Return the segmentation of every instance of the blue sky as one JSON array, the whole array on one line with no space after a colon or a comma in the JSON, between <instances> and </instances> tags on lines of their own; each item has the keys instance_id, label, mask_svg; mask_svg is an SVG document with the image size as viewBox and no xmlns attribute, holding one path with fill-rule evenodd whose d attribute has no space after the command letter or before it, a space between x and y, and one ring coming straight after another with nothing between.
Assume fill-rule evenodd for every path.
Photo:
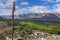
<instances>
[{"instance_id":1,"label":"blue sky","mask_svg":"<svg viewBox=\"0 0 60 40\"><path fill-rule=\"evenodd\" d=\"M60 0L15 0L16 8L15 15L25 14L30 13L44 13L47 12L45 13L51 12L55 13L53 12L58 13L60 13ZM12 13L11 14L12 8L12 6L13 4L11 0L0 0L0 15L11 15Z\"/></svg>"}]
</instances>

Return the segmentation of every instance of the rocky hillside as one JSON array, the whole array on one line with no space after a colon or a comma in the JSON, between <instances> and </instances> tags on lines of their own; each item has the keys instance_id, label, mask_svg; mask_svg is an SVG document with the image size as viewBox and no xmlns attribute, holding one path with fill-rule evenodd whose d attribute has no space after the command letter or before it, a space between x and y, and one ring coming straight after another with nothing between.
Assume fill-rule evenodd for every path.
<instances>
[{"instance_id":1,"label":"rocky hillside","mask_svg":"<svg viewBox=\"0 0 60 40\"><path fill-rule=\"evenodd\" d=\"M19 15L20 18L25 19L60 19L60 15L59 14L47 13L31 13L29 14L25 14Z\"/></svg>"}]
</instances>

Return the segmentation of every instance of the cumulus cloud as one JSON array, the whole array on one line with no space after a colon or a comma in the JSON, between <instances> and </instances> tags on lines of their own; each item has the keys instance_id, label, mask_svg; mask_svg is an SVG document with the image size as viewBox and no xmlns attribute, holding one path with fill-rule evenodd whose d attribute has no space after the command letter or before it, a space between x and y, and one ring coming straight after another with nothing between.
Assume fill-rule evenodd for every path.
<instances>
[{"instance_id":1,"label":"cumulus cloud","mask_svg":"<svg viewBox=\"0 0 60 40\"><path fill-rule=\"evenodd\" d=\"M0 9L0 15L11 15L11 10L5 9Z\"/></svg>"},{"instance_id":2,"label":"cumulus cloud","mask_svg":"<svg viewBox=\"0 0 60 40\"><path fill-rule=\"evenodd\" d=\"M60 4L57 4L54 6L54 9L52 9L51 11L46 6L31 6L31 7L21 8L19 6L16 6L16 11L15 11L15 15L24 14L24 13L44 13L44 12L47 12L48 13L48 12L57 12L57 13L60 13ZM4 9L8 7L12 8L12 1L9 0L6 0L5 4L2 2L3 0L0 0L0 7L1 9L0 9L0 15L11 15L12 13L11 11L12 11L12 9ZM29 5L29 3L25 1L25 2L21 2L21 5ZM52 0L45 0L45 1L51 2ZM43 0L44 1L44 0ZM59 0L58 0L59 1Z\"/></svg>"},{"instance_id":3,"label":"cumulus cloud","mask_svg":"<svg viewBox=\"0 0 60 40\"><path fill-rule=\"evenodd\" d=\"M29 11L31 11L35 13L39 13L48 12L50 11L46 8L48 7L42 6L31 6L33 7L29 7Z\"/></svg>"},{"instance_id":4,"label":"cumulus cloud","mask_svg":"<svg viewBox=\"0 0 60 40\"><path fill-rule=\"evenodd\" d=\"M32 13L39 13L48 12L52 12L46 8L48 7L42 6L33 6L31 7L24 8L20 9L22 8L16 10L15 14L17 15L17 13L20 14Z\"/></svg>"},{"instance_id":5,"label":"cumulus cloud","mask_svg":"<svg viewBox=\"0 0 60 40\"><path fill-rule=\"evenodd\" d=\"M60 2L60 0L56 0L56 2Z\"/></svg>"},{"instance_id":6,"label":"cumulus cloud","mask_svg":"<svg viewBox=\"0 0 60 40\"><path fill-rule=\"evenodd\" d=\"M54 0L52 0L42 0L40 1L50 2Z\"/></svg>"},{"instance_id":7,"label":"cumulus cloud","mask_svg":"<svg viewBox=\"0 0 60 40\"><path fill-rule=\"evenodd\" d=\"M12 1L8 0L0 0L0 15L11 15L13 13L11 11L12 7ZM18 8L18 6L15 7ZM11 9L9 9L10 7ZM8 7L9 7L9 8L8 9Z\"/></svg>"},{"instance_id":8,"label":"cumulus cloud","mask_svg":"<svg viewBox=\"0 0 60 40\"><path fill-rule=\"evenodd\" d=\"M17 10L16 8L15 15L17 15L29 13L40 13L49 12L51 11L46 8L48 7L42 6L35 6L23 8L18 8L20 7L16 6ZM0 10L1 12L0 13L4 13L3 14L4 15L11 15L11 13L12 15L11 10L7 9L2 9ZM1 15L1 14L0 14L0 15Z\"/></svg>"},{"instance_id":9,"label":"cumulus cloud","mask_svg":"<svg viewBox=\"0 0 60 40\"><path fill-rule=\"evenodd\" d=\"M60 4L56 4L52 10L50 10L45 6L35 6L24 8L17 10L17 12L21 14L26 13L53 13L51 12L55 13L56 11L56 13L60 13Z\"/></svg>"},{"instance_id":10,"label":"cumulus cloud","mask_svg":"<svg viewBox=\"0 0 60 40\"><path fill-rule=\"evenodd\" d=\"M60 2L60 0L43 0L41 1L50 2Z\"/></svg>"},{"instance_id":11,"label":"cumulus cloud","mask_svg":"<svg viewBox=\"0 0 60 40\"><path fill-rule=\"evenodd\" d=\"M11 7L12 5L12 1L8 0L0 0L0 8L2 8Z\"/></svg>"},{"instance_id":12,"label":"cumulus cloud","mask_svg":"<svg viewBox=\"0 0 60 40\"><path fill-rule=\"evenodd\" d=\"M50 2L60 2L60 0L47 0Z\"/></svg>"},{"instance_id":13,"label":"cumulus cloud","mask_svg":"<svg viewBox=\"0 0 60 40\"><path fill-rule=\"evenodd\" d=\"M26 5L30 4L26 1L22 2L21 1L21 5Z\"/></svg>"},{"instance_id":14,"label":"cumulus cloud","mask_svg":"<svg viewBox=\"0 0 60 40\"><path fill-rule=\"evenodd\" d=\"M53 11L57 13L60 13L60 4L56 4L54 7Z\"/></svg>"},{"instance_id":15,"label":"cumulus cloud","mask_svg":"<svg viewBox=\"0 0 60 40\"><path fill-rule=\"evenodd\" d=\"M11 0L0 0L0 15L11 15L12 14L11 10L12 11L12 5L13 5ZM16 5L16 9L19 9L18 5L17 7ZM11 9L9 9L10 7Z\"/></svg>"}]
</instances>

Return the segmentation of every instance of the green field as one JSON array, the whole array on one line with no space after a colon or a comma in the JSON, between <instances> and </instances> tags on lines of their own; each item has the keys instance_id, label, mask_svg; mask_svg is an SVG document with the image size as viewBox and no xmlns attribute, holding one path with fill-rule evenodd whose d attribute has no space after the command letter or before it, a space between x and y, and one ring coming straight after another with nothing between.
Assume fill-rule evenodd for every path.
<instances>
[{"instance_id":1,"label":"green field","mask_svg":"<svg viewBox=\"0 0 60 40\"><path fill-rule=\"evenodd\" d=\"M43 21L39 20L41 21L35 20L15 20L14 23L14 32L18 31L21 35L25 35L25 31L27 34L32 34L34 30L35 31L38 31L50 34L53 34L60 35L60 21ZM12 27L12 21L10 20L1 20L0 22L5 22L6 26L13 28ZM7 30L3 29L8 27L6 27L1 28L0 26L0 29L2 29L4 33L4 35L11 35L12 34L12 30L8 30L10 29Z\"/></svg>"},{"instance_id":2,"label":"green field","mask_svg":"<svg viewBox=\"0 0 60 40\"><path fill-rule=\"evenodd\" d=\"M32 20L15 20L14 22L15 30L24 30L29 31L27 30L31 31L34 30L44 32L50 34L55 34L60 35L60 22L58 21L44 21ZM7 21L7 24L11 26L12 26L12 22L11 21Z\"/></svg>"}]
</instances>

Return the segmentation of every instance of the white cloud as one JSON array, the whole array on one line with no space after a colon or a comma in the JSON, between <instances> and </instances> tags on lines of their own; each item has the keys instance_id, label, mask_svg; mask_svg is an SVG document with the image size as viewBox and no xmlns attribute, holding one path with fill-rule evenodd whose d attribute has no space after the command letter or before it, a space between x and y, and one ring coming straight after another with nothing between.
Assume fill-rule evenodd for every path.
<instances>
[{"instance_id":1,"label":"white cloud","mask_svg":"<svg viewBox=\"0 0 60 40\"><path fill-rule=\"evenodd\" d=\"M8 0L0 0L0 15L11 15L11 10L5 8L9 7L13 7L11 6L12 4L13 3Z\"/></svg>"},{"instance_id":2,"label":"white cloud","mask_svg":"<svg viewBox=\"0 0 60 40\"><path fill-rule=\"evenodd\" d=\"M48 2L56 2L58 0L48 0Z\"/></svg>"},{"instance_id":3,"label":"white cloud","mask_svg":"<svg viewBox=\"0 0 60 40\"><path fill-rule=\"evenodd\" d=\"M0 9L0 15L11 15L11 10L5 9Z\"/></svg>"},{"instance_id":4,"label":"white cloud","mask_svg":"<svg viewBox=\"0 0 60 40\"><path fill-rule=\"evenodd\" d=\"M25 13L38 13L51 12L56 12L60 13L60 4L57 4L53 7L55 8L50 11L46 6L35 6L24 8L20 8L17 6L16 5L16 10L15 15L17 15ZM3 0L0 0L0 8L1 8L3 9L0 9L0 15L11 15L13 13L10 11L13 11L9 9L5 9L3 8L9 7L13 8L12 7L12 2L9 0L6 1L6 4L3 4L1 1ZM27 2L22 2L21 5L29 5L29 3ZM44 0L47 1L51 2L53 0Z\"/></svg>"},{"instance_id":5,"label":"white cloud","mask_svg":"<svg viewBox=\"0 0 60 40\"><path fill-rule=\"evenodd\" d=\"M26 0L25 2L21 2L21 5L28 5L29 4Z\"/></svg>"},{"instance_id":6,"label":"white cloud","mask_svg":"<svg viewBox=\"0 0 60 40\"><path fill-rule=\"evenodd\" d=\"M60 0L56 0L56 2L60 2Z\"/></svg>"},{"instance_id":7,"label":"white cloud","mask_svg":"<svg viewBox=\"0 0 60 40\"><path fill-rule=\"evenodd\" d=\"M50 2L54 0L52 0L43 0L41 1Z\"/></svg>"},{"instance_id":8,"label":"white cloud","mask_svg":"<svg viewBox=\"0 0 60 40\"><path fill-rule=\"evenodd\" d=\"M41 13L45 12L49 12L51 11L46 8L48 7L42 6L34 6L30 7L19 9L15 12L19 14L28 13Z\"/></svg>"},{"instance_id":9,"label":"white cloud","mask_svg":"<svg viewBox=\"0 0 60 40\"><path fill-rule=\"evenodd\" d=\"M48 0L48 2L51 2L53 0Z\"/></svg>"},{"instance_id":10,"label":"white cloud","mask_svg":"<svg viewBox=\"0 0 60 40\"><path fill-rule=\"evenodd\" d=\"M46 13L50 12L56 12L60 13L60 4L56 4L54 8L55 9L53 9L50 11L47 7L43 6L35 6L24 8L19 8L17 5L16 8L17 8L15 14L16 15L27 13L41 13L48 12ZM11 10L7 9L0 9L0 16L2 12L3 14L1 15L11 15L12 14Z\"/></svg>"},{"instance_id":11,"label":"white cloud","mask_svg":"<svg viewBox=\"0 0 60 40\"><path fill-rule=\"evenodd\" d=\"M0 8L2 8L11 7L12 5L12 1L8 0L0 0Z\"/></svg>"},{"instance_id":12,"label":"white cloud","mask_svg":"<svg viewBox=\"0 0 60 40\"><path fill-rule=\"evenodd\" d=\"M42 6L33 6L29 9L32 11L34 11L34 13L39 13L47 12L51 11L46 8L48 7Z\"/></svg>"},{"instance_id":13,"label":"white cloud","mask_svg":"<svg viewBox=\"0 0 60 40\"><path fill-rule=\"evenodd\" d=\"M11 11L13 10L11 10L12 8L12 1L8 0L0 0L0 15L11 15L13 13ZM19 9L18 5L17 7L16 5L16 10ZM11 9L9 9L7 8L11 8ZM3 3L4 2L6 3Z\"/></svg>"},{"instance_id":14,"label":"white cloud","mask_svg":"<svg viewBox=\"0 0 60 40\"><path fill-rule=\"evenodd\" d=\"M17 6L15 7L17 8L15 14L16 15L22 14L26 13L24 14L29 13L41 13L45 12L49 12L51 11L46 8L48 7L42 6L35 6L24 8L20 8ZM1 11L0 9L1 12L0 13L4 13L3 14L4 15L11 15L12 14L11 10L6 9L2 9ZM0 15L1 15L1 14L0 14Z\"/></svg>"},{"instance_id":15,"label":"white cloud","mask_svg":"<svg viewBox=\"0 0 60 40\"><path fill-rule=\"evenodd\" d=\"M60 13L60 4L56 4L54 7L53 11L59 13Z\"/></svg>"},{"instance_id":16,"label":"white cloud","mask_svg":"<svg viewBox=\"0 0 60 40\"><path fill-rule=\"evenodd\" d=\"M60 2L60 0L43 0L41 1L50 2Z\"/></svg>"},{"instance_id":17,"label":"white cloud","mask_svg":"<svg viewBox=\"0 0 60 40\"><path fill-rule=\"evenodd\" d=\"M43 12L49 13L47 12L52 13L53 12L54 13L55 12L60 13L60 4L56 4L54 7L54 9L50 10L45 6L35 6L24 8L17 10L16 14L18 11L18 14L29 13L45 13Z\"/></svg>"}]
</instances>

